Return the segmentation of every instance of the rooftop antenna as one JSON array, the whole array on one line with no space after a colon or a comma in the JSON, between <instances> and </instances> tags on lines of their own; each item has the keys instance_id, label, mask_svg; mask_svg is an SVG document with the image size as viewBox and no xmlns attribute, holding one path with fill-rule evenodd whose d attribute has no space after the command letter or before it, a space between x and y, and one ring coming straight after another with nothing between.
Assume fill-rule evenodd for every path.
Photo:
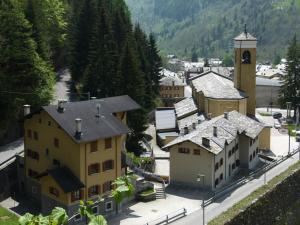
<instances>
[{"instance_id":1,"label":"rooftop antenna","mask_svg":"<svg viewBox=\"0 0 300 225\"><path fill-rule=\"evenodd\" d=\"M244 32L246 36L247 39L247 33L248 35L247 30L247 24L245 24Z\"/></svg>"}]
</instances>

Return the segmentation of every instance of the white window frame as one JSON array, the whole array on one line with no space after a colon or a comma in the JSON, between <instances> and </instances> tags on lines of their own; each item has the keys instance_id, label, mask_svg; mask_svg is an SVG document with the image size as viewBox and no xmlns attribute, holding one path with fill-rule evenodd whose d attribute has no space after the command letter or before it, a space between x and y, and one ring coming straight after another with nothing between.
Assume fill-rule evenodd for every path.
<instances>
[{"instance_id":1,"label":"white window frame","mask_svg":"<svg viewBox=\"0 0 300 225\"><path fill-rule=\"evenodd\" d=\"M100 214L99 213L99 207L97 206L93 206L92 208L92 212L96 215ZM96 212L93 211L96 209Z\"/></svg>"},{"instance_id":2,"label":"white window frame","mask_svg":"<svg viewBox=\"0 0 300 225\"><path fill-rule=\"evenodd\" d=\"M113 202L111 201L107 201L109 202L105 202L105 210L106 212L114 210L113 209ZM110 203L111 205L111 206L109 209L108 206Z\"/></svg>"},{"instance_id":3,"label":"white window frame","mask_svg":"<svg viewBox=\"0 0 300 225\"><path fill-rule=\"evenodd\" d=\"M32 194L37 194L37 187L36 186L32 186L31 189Z\"/></svg>"}]
</instances>

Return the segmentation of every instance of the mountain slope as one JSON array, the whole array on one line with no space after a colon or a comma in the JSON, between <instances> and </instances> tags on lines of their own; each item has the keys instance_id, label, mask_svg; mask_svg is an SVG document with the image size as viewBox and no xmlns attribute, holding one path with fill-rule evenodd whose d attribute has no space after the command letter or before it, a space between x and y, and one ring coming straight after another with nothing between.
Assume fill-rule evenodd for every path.
<instances>
[{"instance_id":1,"label":"mountain slope","mask_svg":"<svg viewBox=\"0 0 300 225\"><path fill-rule=\"evenodd\" d=\"M273 59L277 55L284 56L287 43L294 35L300 33L300 0L225 0L161 0L126 0L135 21L141 24L143 28L149 32L153 32L157 36L160 48L166 53L173 53L181 55L190 56L193 49L201 56L215 56L222 57L227 52L232 52L232 39L244 30L244 24L247 23L248 31L258 38L259 44L258 55L260 59Z\"/></svg>"}]
</instances>

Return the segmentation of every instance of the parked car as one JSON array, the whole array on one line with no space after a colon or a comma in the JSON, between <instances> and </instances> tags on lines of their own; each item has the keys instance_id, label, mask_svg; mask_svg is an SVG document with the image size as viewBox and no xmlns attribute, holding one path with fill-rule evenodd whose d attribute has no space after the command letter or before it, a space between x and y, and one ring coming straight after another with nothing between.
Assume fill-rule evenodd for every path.
<instances>
[{"instance_id":1,"label":"parked car","mask_svg":"<svg viewBox=\"0 0 300 225\"><path fill-rule=\"evenodd\" d=\"M281 128L281 124L277 121L275 121L274 124L274 128L279 129Z\"/></svg>"},{"instance_id":2,"label":"parked car","mask_svg":"<svg viewBox=\"0 0 300 225\"><path fill-rule=\"evenodd\" d=\"M274 112L273 115L274 120L275 119L279 119L282 118L282 113L278 112Z\"/></svg>"}]
</instances>

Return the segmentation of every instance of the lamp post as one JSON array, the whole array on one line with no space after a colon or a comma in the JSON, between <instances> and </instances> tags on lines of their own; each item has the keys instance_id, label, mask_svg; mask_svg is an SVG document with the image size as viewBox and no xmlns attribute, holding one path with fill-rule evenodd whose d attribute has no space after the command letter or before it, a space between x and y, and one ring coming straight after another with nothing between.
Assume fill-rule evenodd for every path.
<instances>
[{"instance_id":1,"label":"lamp post","mask_svg":"<svg viewBox=\"0 0 300 225\"><path fill-rule=\"evenodd\" d=\"M205 175L203 174L198 174L197 177L197 182L200 182L202 178L203 191L204 189L205 179ZM203 225L205 225L205 211L204 198L204 194L202 198L202 203L203 217Z\"/></svg>"},{"instance_id":2,"label":"lamp post","mask_svg":"<svg viewBox=\"0 0 300 225\"><path fill-rule=\"evenodd\" d=\"M290 115L291 107L292 103L290 102L285 103L287 104L287 123L289 124L289 120L288 119L290 119ZM288 125L288 129L289 141L288 151L288 155L290 155L290 130Z\"/></svg>"}]
</instances>

